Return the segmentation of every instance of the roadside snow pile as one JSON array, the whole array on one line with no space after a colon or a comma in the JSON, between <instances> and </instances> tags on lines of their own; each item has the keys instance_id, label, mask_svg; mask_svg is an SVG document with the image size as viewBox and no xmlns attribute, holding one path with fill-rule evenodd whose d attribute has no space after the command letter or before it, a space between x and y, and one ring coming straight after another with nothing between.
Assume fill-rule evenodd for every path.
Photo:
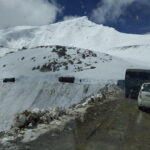
<instances>
[{"instance_id":1,"label":"roadside snow pile","mask_svg":"<svg viewBox=\"0 0 150 150\"><path fill-rule=\"evenodd\" d=\"M38 124L42 123L47 124L54 120L59 120L59 116L60 118L61 116L66 114L65 110L61 109L57 107L55 108L43 109L41 110L37 108L33 109L32 111L26 110L16 115L15 119L14 120L13 124L11 128L25 128L30 127L28 128L34 127Z\"/></svg>"}]
</instances>

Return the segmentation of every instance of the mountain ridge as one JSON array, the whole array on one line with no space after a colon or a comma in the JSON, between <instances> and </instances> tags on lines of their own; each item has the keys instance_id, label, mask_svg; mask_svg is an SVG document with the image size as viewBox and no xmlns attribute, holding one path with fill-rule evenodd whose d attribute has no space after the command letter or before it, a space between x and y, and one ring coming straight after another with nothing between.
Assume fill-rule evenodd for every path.
<instances>
[{"instance_id":1,"label":"mountain ridge","mask_svg":"<svg viewBox=\"0 0 150 150\"><path fill-rule=\"evenodd\" d=\"M89 21L87 17L83 17L75 19L74 19L43 26L20 26L12 28L1 30L0 31L0 41L1 49L4 48L12 48L16 49L20 48L25 47L29 48L44 45L54 45L71 46L88 49L91 49L95 51L99 51L103 52L108 49L114 47L118 47L132 45L136 45L137 43L141 45L150 43L150 35L136 35L121 33L114 29L110 27L102 26L104 25L99 25L90 21Z\"/></svg>"}]
</instances>

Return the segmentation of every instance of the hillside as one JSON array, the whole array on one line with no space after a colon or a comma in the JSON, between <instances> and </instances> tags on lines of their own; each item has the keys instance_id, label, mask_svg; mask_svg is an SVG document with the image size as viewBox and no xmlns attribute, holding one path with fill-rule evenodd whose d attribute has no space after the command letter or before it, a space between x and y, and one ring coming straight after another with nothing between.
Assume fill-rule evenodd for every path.
<instances>
[{"instance_id":1,"label":"hillside","mask_svg":"<svg viewBox=\"0 0 150 150\"><path fill-rule=\"evenodd\" d=\"M148 66L146 64L139 62L135 62L131 60L126 60L104 53L94 52L90 50L77 48L73 47L57 46L39 46L41 47L37 47L30 49L21 49L18 51L5 54L0 60L1 79L8 77L32 76L55 75L59 76L60 75L70 75L85 79L90 78L96 80L115 80L120 78L124 78L124 75L126 68L131 68L144 67Z\"/></svg>"},{"instance_id":2,"label":"hillside","mask_svg":"<svg viewBox=\"0 0 150 150\"><path fill-rule=\"evenodd\" d=\"M59 107L68 108L73 105L80 103L84 99L92 95L97 93L106 84L114 82L118 79L124 79L125 70L128 68L145 67L144 65L136 63L133 61L127 61L104 53L94 52L90 50L77 48L73 47L55 46L41 46L36 48L28 49L20 49L19 51L7 54L0 59L0 68L1 72L0 91L0 130L4 130L9 128L13 120L13 116L17 113L22 111L26 109L55 107ZM59 83L57 79L61 76L75 76L75 84L67 84ZM3 83L2 80L7 77L16 77L16 83Z\"/></svg>"}]
</instances>

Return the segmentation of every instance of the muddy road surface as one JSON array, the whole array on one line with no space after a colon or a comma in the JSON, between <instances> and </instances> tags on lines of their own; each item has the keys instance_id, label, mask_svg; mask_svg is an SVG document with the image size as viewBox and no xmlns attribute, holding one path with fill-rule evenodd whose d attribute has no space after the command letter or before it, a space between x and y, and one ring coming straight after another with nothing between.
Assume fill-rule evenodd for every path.
<instances>
[{"instance_id":1,"label":"muddy road surface","mask_svg":"<svg viewBox=\"0 0 150 150\"><path fill-rule=\"evenodd\" d=\"M146 110L140 111L137 106L137 100L129 99L125 99L122 95L118 101L118 104L116 104L116 109L109 114L110 113L106 114L109 115L107 119L103 121L103 123L98 127L96 131L86 142L81 148L79 147L80 150L150 150L150 111Z\"/></svg>"},{"instance_id":2,"label":"muddy road surface","mask_svg":"<svg viewBox=\"0 0 150 150\"><path fill-rule=\"evenodd\" d=\"M147 108L147 110L139 110L137 104L137 100L130 99L126 99L124 98L124 94L122 93L116 97L116 99L107 103L107 102L102 106L98 106L92 109L89 113L90 114L87 118L87 122L86 122L80 126L79 124L77 129L78 133L76 139L75 137L76 142L74 142L75 148L73 149L80 150L150 150L150 112Z\"/></svg>"}]
</instances>

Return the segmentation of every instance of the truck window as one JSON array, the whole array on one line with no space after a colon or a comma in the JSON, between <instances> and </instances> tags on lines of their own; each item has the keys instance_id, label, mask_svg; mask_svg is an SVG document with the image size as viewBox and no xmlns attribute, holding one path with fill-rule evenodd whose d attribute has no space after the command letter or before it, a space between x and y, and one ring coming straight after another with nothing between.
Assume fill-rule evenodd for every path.
<instances>
[{"instance_id":1,"label":"truck window","mask_svg":"<svg viewBox=\"0 0 150 150\"><path fill-rule=\"evenodd\" d=\"M128 72L126 78L131 78L138 79L139 77L139 73L137 72Z\"/></svg>"},{"instance_id":2,"label":"truck window","mask_svg":"<svg viewBox=\"0 0 150 150\"><path fill-rule=\"evenodd\" d=\"M150 78L150 73L142 72L141 72L139 76L139 78L145 80L149 80Z\"/></svg>"},{"instance_id":3,"label":"truck window","mask_svg":"<svg viewBox=\"0 0 150 150\"><path fill-rule=\"evenodd\" d=\"M142 70L138 69L140 70L137 69L133 70L135 69L131 70L133 69L129 70L126 70L125 83L125 97L133 97L137 98L138 94L142 84L145 82L146 82L150 81L150 70L144 70L140 69Z\"/></svg>"}]
</instances>

